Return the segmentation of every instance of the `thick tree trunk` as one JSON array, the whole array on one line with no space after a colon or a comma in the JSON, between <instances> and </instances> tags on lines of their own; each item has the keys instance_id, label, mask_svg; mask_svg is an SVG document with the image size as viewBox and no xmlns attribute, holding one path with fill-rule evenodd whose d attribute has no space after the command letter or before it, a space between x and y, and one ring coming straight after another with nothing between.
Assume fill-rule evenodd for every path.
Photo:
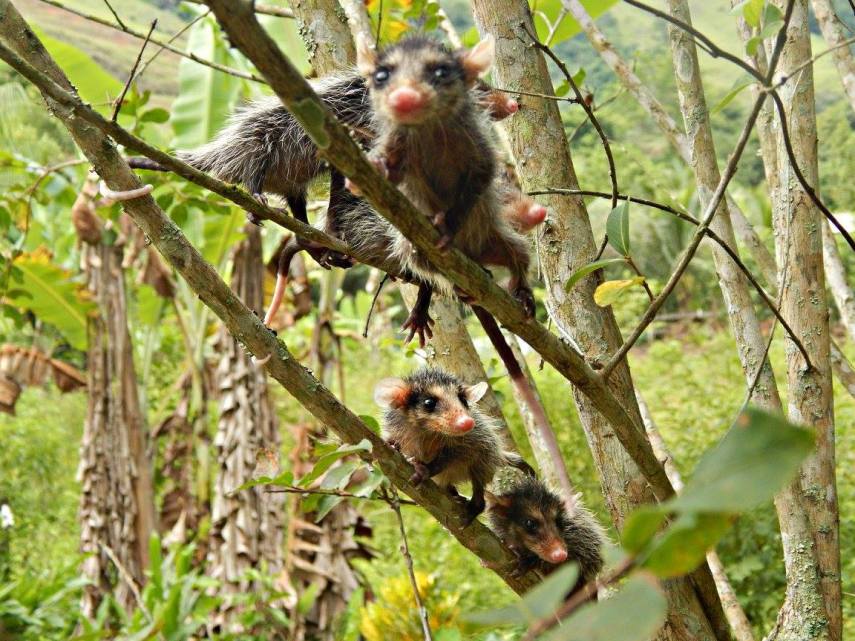
<instances>
[{"instance_id":1,"label":"thick tree trunk","mask_svg":"<svg viewBox=\"0 0 855 641\"><path fill-rule=\"evenodd\" d=\"M252 362L251 355L224 329L220 329L217 350L219 360L216 372L219 403L219 421L214 441L218 463L212 498L207 570L210 576L222 581L221 592L228 594L239 594L253 588L253 583L246 575L249 570L262 569L275 577L282 571L283 535L283 495L265 492L259 487L232 494L236 488L254 476L275 474L279 466L279 446L278 421L272 406L264 370ZM264 272L260 227L247 224L245 238L235 252L232 282L232 290L248 307L260 313L263 309L263 282ZM240 632L232 623L225 623L232 632Z\"/></svg>"},{"instance_id":2,"label":"thick tree trunk","mask_svg":"<svg viewBox=\"0 0 855 641\"><path fill-rule=\"evenodd\" d=\"M846 45L845 41L851 37L851 33L847 34L847 28L834 12L831 0L812 0L814 13L828 47L836 49L831 53L842 82L846 94L853 109L855 109L855 59L852 52L852 44Z\"/></svg>"},{"instance_id":3,"label":"thick tree trunk","mask_svg":"<svg viewBox=\"0 0 855 641\"><path fill-rule=\"evenodd\" d=\"M834 641L840 640L842 626L839 539L839 518L835 474L833 401L830 374L829 316L826 299L822 251L822 216L795 177L785 150L780 128L778 123L778 164L781 186L773 205L773 220L776 232L776 248L783 313L807 349L813 368L809 370L801 355L792 342L786 342L789 395L789 415L791 420L813 427L817 438L817 452L803 466L801 476L803 503L815 540L822 590L829 621L829 637ZM797 162L810 186L818 188L817 140L812 66L808 66L794 75L780 90L789 122L789 133ZM780 61L780 72L789 76L811 57L807 0L795 0L795 7ZM776 0L776 4L783 8L784 1Z\"/></svg>"},{"instance_id":4,"label":"thick tree trunk","mask_svg":"<svg viewBox=\"0 0 855 641\"><path fill-rule=\"evenodd\" d=\"M85 227L81 261L88 286L99 312L90 318L87 365L89 402L80 453L78 476L82 491L79 510L81 529L81 552L86 555L81 571L92 582L84 588L81 608L84 616L93 617L105 595L110 594L129 612L137 606L135 594L144 582L150 536L155 526L154 497L147 430L139 401L132 346L127 321L127 303L122 263L124 239L108 243L103 241L101 222L91 198L94 190L89 182L74 205L78 231Z\"/></svg>"},{"instance_id":5,"label":"thick tree trunk","mask_svg":"<svg viewBox=\"0 0 855 641\"><path fill-rule=\"evenodd\" d=\"M570 293L565 292L564 283L575 270L594 259L597 251L587 213L581 199L550 197L546 203L552 213L539 234L540 259L547 292L547 308L560 332L569 335L589 360L605 360L622 342L612 311L600 308L592 300L593 291L601 276L588 277ZM517 161L524 190L529 191L551 186L578 188L556 102L522 96L523 108L509 123L510 139ZM553 91L543 56L528 45L529 36L523 26L534 32L527 3L477 0L473 3L479 31L493 34L497 43L497 62L495 73L499 86L550 95ZM628 513L636 506L657 500L653 492L614 435L611 425L594 408L587 398L573 389L579 415L600 474L607 505L619 531ZM710 611L706 610L690 579L667 582L670 607L667 627L659 634L658 639L714 639L727 637L727 627L710 578L703 590ZM624 361L612 374L610 388L640 428L642 424L628 366Z\"/></svg>"}]
</instances>

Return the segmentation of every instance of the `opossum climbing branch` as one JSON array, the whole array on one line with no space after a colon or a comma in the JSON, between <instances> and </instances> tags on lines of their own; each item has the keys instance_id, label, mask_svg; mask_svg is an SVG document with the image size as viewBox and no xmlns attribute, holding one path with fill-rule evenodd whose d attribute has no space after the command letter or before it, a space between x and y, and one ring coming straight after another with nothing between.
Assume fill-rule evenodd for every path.
<instances>
[{"instance_id":1,"label":"opossum climbing branch","mask_svg":"<svg viewBox=\"0 0 855 641\"><path fill-rule=\"evenodd\" d=\"M482 268L455 250L444 252L436 247L439 234L424 216L369 163L343 127L326 112L308 84L255 19L250 1L207 0L231 40L259 69L288 109L298 120L318 147L321 155L362 189L364 195L380 213L402 232L435 267L510 330L521 337L592 401L597 410L611 423L620 442L636 463L660 499L671 495L673 490L659 462L654 456L641 428L626 411L604 382L575 350L563 343L534 320L526 318L524 310L486 274Z\"/></svg>"},{"instance_id":2,"label":"opossum climbing branch","mask_svg":"<svg viewBox=\"0 0 855 641\"><path fill-rule=\"evenodd\" d=\"M532 572L518 579L511 574L516 564L515 556L479 521L463 527L468 518L464 510L448 495L431 482L424 482L417 487L408 482L414 471L412 466L342 404L293 357L287 349L235 295L212 267L189 242L181 231L160 209L150 195L125 202L124 208L205 304L220 317L234 336L256 355L273 355L265 368L280 384L318 419L330 427L345 442L354 444L364 440L371 444L371 452L362 455L378 465L392 482L420 504L466 547L482 559L516 591L525 591L538 581ZM8 0L0 0L0 57L23 75L41 87L59 84L70 94L71 84ZM76 110L54 99L48 91L42 91L50 110L67 128L77 144L112 190L125 192L140 188L139 181L109 139L100 131L78 116Z\"/></svg>"}]
</instances>

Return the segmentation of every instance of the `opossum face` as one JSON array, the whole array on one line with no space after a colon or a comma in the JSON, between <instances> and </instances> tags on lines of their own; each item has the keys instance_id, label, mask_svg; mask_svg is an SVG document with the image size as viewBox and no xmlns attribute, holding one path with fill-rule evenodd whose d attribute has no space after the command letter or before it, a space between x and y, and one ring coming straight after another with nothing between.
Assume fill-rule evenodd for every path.
<instances>
[{"instance_id":1,"label":"opossum face","mask_svg":"<svg viewBox=\"0 0 855 641\"><path fill-rule=\"evenodd\" d=\"M367 79L374 111L383 119L403 126L415 126L454 115L466 101L468 89L474 84L480 74L490 68L493 58L493 40L489 37L470 50L453 52L434 40L422 37L410 37L383 51L378 57L362 40L359 44L359 69Z\"/></svg>"},{"instance_id":2,"label":"opossum face","mask_svg":"<svg viewBox=\"0 0 855 641\"><path fill-rule=\"evenodd\" d=\"M486 494L491 522L496 530L509 545L527 550L546 562L552 564L560 564L568 559L568 551L563 534L567 526L564 508L559 498L546 489L539 481L533 480L524 482L508 494L500 495Z\"/></svg>"},{"instance_id":3,"label":"opossum face","mask_svg":"<svg viewBox=\"0 0 855 641\"><path fill-rule=\"evenodd\" d=\"M435 370L423 370L406 379L390 378L381 380L375 389L374 400L398 421L403 421L414 428L427 430L454 437L466 434L474 428L476 422L470 411L471 407L480 400L487 389L487 382L469 386L464 385L446 373Z\"/></svg>"}]
</instances>

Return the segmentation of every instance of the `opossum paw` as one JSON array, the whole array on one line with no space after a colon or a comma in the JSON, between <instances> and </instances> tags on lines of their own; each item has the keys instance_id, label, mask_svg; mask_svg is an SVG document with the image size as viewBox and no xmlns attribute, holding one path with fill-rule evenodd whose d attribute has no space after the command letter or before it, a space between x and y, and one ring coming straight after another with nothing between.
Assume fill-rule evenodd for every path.
<instances>
[{"instance_id":1,"label":"opossum paw","mask_svg":"<svg viewBox=\"0 0 855 641\"><path fill-rule=\"evenodd\" d=\"M263 219L259 217L255 214L251 212L247 211L246 214L246 220L250 223L259 227L263 226Z\"/></svg>"},{"instance_id":2,"label":"opossum paw","mask_svg":"<svg viewBox=\"0 0 855 641\"><path fill-rule=\"evenodd\" d=\"M415 469L414 474L410 476L409 482L415 486L419 486L423 481L430 477L430 473L428 467L419 461L412 461L412 464Z\"/></svg>"},{"instance_id":3,"label":"opossum paw","mask_svg":"<svg viewBox=\"0 0 855 641\"><path fill-rule=\"evenodd\" d=\"M472 305L477 303L477 298L469 294L455 285L454 288L454 293L458 300L463 303L467 305Z\"/></svg>"},{"instance_id":4,"label":"opossum paw","mask_svg":"<svg viewBox=\"0 0 855 641\"><path fill-rule=\"evenodd\" d=\"M360 197L362 196L362 192L360 188L352 181L348 177L345 180L345 188L349 191L355 196Z\"/></svg>"},{"instance_id":5,"label":"opossum paw","mask_svg":"<svg viewBox=\"0 0 855 641\"><path fill-rule=\"evenodd\" d=\"M386 440L387 445L400 453L401 451L401 446L400 444L397 440L391 439L387 441Z\"/></svg>"},{"instance_id":6,"label":"opossum paw","mask_svg":"<svg viewBox=\"0 0 855 641\"><path fill-rule=\"evenodd\" d=\"M418 334L419 344L420 348L424 348L427 340L433 337L432 327L435 323L427 311L421 311L414 309L410 314L402 327L402 331L409 329L409 333L404 343L409 343Z\"/></svg>"},{"instance_id":7,"label":"opossum paw","mask_svg":"<svg viewBox=\"0 0 855 641\"><path fill-rule=\"evenodd\" d=\"M527 318L533 318L535 313L535 299L532 290L526 286L522 286L515 289L512 293L513 297L521 304L525 312Z\"/></svg>"},{"instance_id":8,"label":"opossum paw","mask_svg":"<svg viewBox=\"0 0 855 641\"><path fill-rule=\"evenodd\" d=\"M326 268L337 267L346 269L352 267L354 263L353 259L343 253L327 249L319 259L319 263Z\"/></svg>"},{"instance_id":9,"label":"opossum paw","mask_svg":"<svg viewBox=\"0 0 855 641\"><path fill-rule=\"evenodd\" d=\"M453 240L453 236L447 226L445 220L446 216L446 212L437 212L432 219L432 223L439 233L440 237L436 244L437 248L444 251L450 246Z\"/></svg>"}]
</instances>

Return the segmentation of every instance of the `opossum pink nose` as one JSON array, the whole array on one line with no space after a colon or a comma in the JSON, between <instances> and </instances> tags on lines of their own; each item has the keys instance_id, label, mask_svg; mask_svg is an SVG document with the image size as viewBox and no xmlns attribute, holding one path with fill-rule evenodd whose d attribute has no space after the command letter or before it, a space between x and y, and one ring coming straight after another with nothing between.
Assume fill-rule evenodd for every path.
<instances>
[{"instance_id":1,"label":"opossum pink nose","mask_svg":"<svg viewBox=\"0 0 855 641\"><path fill-rule=\"evenodd\" d=\"M421 93L409 87L399 87L390 93L387 99L388 105L396 112L402 114L409 114L422 108L425 102L425 100Z\"/></svg>"},{"instance_id":2,"label":"opossum pink nose","mask_svg":"<svg viewBox=\"0 0 855 641\"><path fill-rule=\"evenodd\" d=\"M505 104L505 109L511 114L516 113L519 109L519 105L517 101L511 98L508 98Z\"/></svg>"},{"instance_id":3,"label":"opossum pink nose","mask_svg":"<svg viewBox=\"0 0 855 641\"><path fill-rule=\"evenodd\" d=\"M549 558L552 563L560 563L566 560L568 556L567 550L562 548L555 548L549 553Z\"/></svg>"},{"instance_id":4,"label":"opossum pink nose","mask_svg":"<svg viewBox=\"0 0 855 641\"><path fill-rule=\"evenodd\" d=\"M454 424L456 431L464 433L470 431L474 427L475 423L474 419L468 415L461 415L456 418Z\"/></svg>"}]
</instances>

